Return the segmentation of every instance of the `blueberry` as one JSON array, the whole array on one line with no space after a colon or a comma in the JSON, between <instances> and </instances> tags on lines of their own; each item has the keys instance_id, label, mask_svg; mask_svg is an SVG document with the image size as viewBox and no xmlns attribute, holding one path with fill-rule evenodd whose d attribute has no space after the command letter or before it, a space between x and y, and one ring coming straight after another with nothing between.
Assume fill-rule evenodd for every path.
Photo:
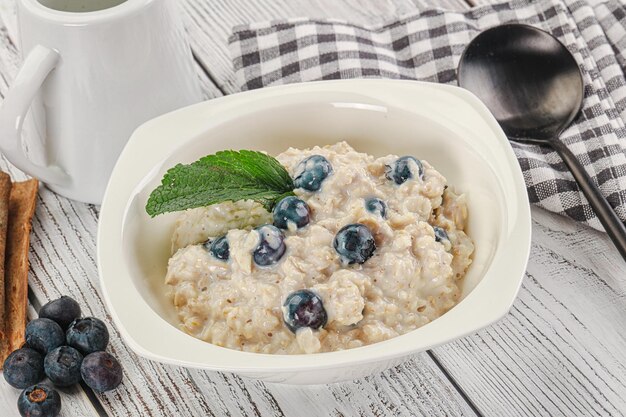
<instances>
[{"instance_id":1,"label":"blueberry","mask_svg":"<svg viewBox=\"0 0 626 417\"><path fill-rule=\"evenodd\" d=\"M372 213L377 214L382 218L386 218L386 205L384 201L378 198L373 197L365 200L365 206L368 211Z\"/></svg>"},{"instance_id":2,"label":"blueberry","mask_svg":"<svg viewBox=\"0 0 626 417\"><path fill-rule=\"evenodd\" d=\"M44 362L44 367L45 373L52 383L60 387L67 387L80 382L81 376L80 372L83 356L75 349L69 346L62 346L55 349L46 355Z\"/></svg>"},{"instance_id":3,"label":"blueberry","mask_svg":"<svg viewBox=\"0 0 626 417\"><path fill-rule=\"evenodd\" d=\"M279 228L284 229L288 229L288 223L293 222L298 229L305 226L310 223L310 209L306 202L294 196L289 196L284 198L274 207L273 212L274 225Z\"/></svg>"},{"instance_id":4,"label":"blueberry","mask_svg":"<svg viewBox=\"0 0 626 417\"><path fill-rule=\"evenodd\" d=\"M368 227L362 224L357 223L344 226L336 235L333 244L335 249L344 263L351 264L355 263L362 264L372 256L376 248L376 245L372 234Z\"/></svg>"},{"instance_id":5,"label":"blueberry","mask_svg":"<svg viewBox=\"0 0 626 417\"><path fill-rule=\"evenodd\" d=\"M107 346L109 339L109 334L105 323L98 319L91 317L78 319L71 323L67 331L66 337L67 345L71 346L83 354L87 354L98 351L103 351Z\"/></svg>"},{"instance_id":6,"label":"blueberry","mask_svg":"<svg viewBox=\"0 0 626 417\"><path fill-rule=\"evenodd\" d=\"M417 167L419 179L423 179L424 170L422 162L411 156L404 156L399 158L391 165L386 165L386 177L390 180L392 180L399 185L405 182L409 179L413 177L413 172L411 166L414 163Z\"/></svg>"},{"instance_id":7,"label":"blueberry","mask_svg":"<svg viewBox=\"0 0 626 417\"><path fill-rule=\"evenodd\" d=\"M443 240L448 240L449 242L449 238L446 231L442 228L437 226L433 226L435 237L436 242L440 242Z\"/></svg>"},{"instance_id":8,"label":"blueberry","mask_svg":"<svg viewBox=\"0 0 626 417\"><path fill-rule=\"evenodd\" d=\"M313 155L301 161L296 168L295 173L294 184L296 188L302 188L309 191L318 191L320 188L322 183L333 171L331 164L326 158L320 155Z\"/></svg>"},{"instance_id":9,"label":"blueberry","mask_svg":"<svg viewBox=\"0 0 626 417\"><path fill-rule=\"evenodd\" d=\"M89 387L98 392L103 392L111 390L117 387L121 382L123 375L121 366L117 360L111 355L105 352L97 352L87 355L84 359L81 366L81 373L83 380Z\"/></svg>"},{"instance_id":10,"label":"blueberry","mask_svg":"<svg viewBox=\"0 0 626 417\"><path fill-rule=\"evenodd\" d=\"M65 336L62 328L55 322L46 318L39 318L27 323L25 335L26 343L29 347L38 351L43 354L46 354L57 347L63 345L65 341Z\"/></svg>"},{"instance_id":11,"label":"blueberry","mask_svg":"<svg viewBox=\"0 0 626 417\"><path fill-rule=\"evenodd\" d=\"M60 298L49 302L42 307L39 312L39 318L47 318L56 322L63 330L67 329L71 322L80 317L81 313L81 309L78 303L73 299L67 296L63 296Z\"/></svg>"},{"instance_id":12,"label":"blueberry","mask_svg":"<svg viewBox=\"0 0 626 417\"><path fill-rule=\"evenodd\" d=\"M18 399L18 409L22 417L55 417L59 415L61 408L61 398L57 391L45 385L41 384L42 385L33 385L23 390Z\"/></svg>"},{"instance_id":13,"label":"blueberry","mask_svg":"<svg viewBox=\"0 0 626 417\"><path fill-rule=\"evenodd\" d=\"M260 237L259 243L253 252L253 258L256 264L260 266L267 266L275 264L282 258L286 250L286 246L284 242L284 236L281 230L272 225L263 225L256 229Z\"/></svg>"},{"instance_id":14,"label":"blueberry","mask_svg":"<svg viewBox=\"0 0 626 417\"><path fill-rule=\"evenodd\" d=\"M40 382L44 377L44 360L42 355L38 352L30 348L21 348L11 353L4 362L3 369L4 378L10 385L16 388L22 389Z\"/></svg>"},{"instance_id":15,"label":"blueberry","mask_svg":"<svg viewBox=\"0 0 626 417\"><path fill-rule=\"evenodd\" d=\"M223 261L228 261L230 253L228 240L225 235L212 241L208 240L204 243L204 247L216 258Z\"/></svg>"},{"instance_id":16,"label":"blueberry","mask_svg":"<svg viewBox=\"0 0 626 417\"><path fill-rule=\"evenodd\" d=\"M316 330L325 325L327 321L327 314L324 308L321 298L316 294L309 290L299 290L290 294L286 299L283 305L283 316L284 322L289 329L294 333L301 328L308 327Z\"/></svg>"}]
</instances>

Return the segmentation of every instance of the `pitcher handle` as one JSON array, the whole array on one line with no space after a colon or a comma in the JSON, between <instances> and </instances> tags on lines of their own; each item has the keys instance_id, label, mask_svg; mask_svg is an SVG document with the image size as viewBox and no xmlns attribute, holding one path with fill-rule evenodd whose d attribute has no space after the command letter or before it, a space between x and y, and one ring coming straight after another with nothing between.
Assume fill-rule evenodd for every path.
<instances>
[{"instance_id":1,"label":"pitcher handle","mask_svg":"<svg viewBox=\"0 0 626 417\"><path fill-rule=\"evenodd\" d=\"M25 153L22 147L22 129L24 120L33 100L50 72L55 68L59 60L59 55L56 51L37 44L28 55L8 92L0 109L0 150L12 164L22 171L47 183L61 186L68 185L71 179L62 169L55 165L45 166L38 165L32 162Z\"/></svg>"}]
</instances>

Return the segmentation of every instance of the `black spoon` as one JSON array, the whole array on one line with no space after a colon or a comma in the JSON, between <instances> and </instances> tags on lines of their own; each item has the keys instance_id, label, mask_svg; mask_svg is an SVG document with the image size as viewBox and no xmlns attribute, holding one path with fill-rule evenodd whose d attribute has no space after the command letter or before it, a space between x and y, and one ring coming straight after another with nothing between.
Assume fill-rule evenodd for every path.
<instances>
[{"instance_id":1,"label":"black spoon","mask_svg":"<svg viewBox=\"0 0 626 417\"><path fill-rule=\"evenodd\" d=\"M473 39L462 55L458 68L459 85L477 95L487 106L511 140L549 145L557 151L575 178L622 257L626 260L626 229L604 196L571 151L558 139L560 134L574 119L581 109L583 100L583 80L577 63L566 47L550 34L534 27L521 24L506 24L486 30Z\"/></svg>"}]
</instances>

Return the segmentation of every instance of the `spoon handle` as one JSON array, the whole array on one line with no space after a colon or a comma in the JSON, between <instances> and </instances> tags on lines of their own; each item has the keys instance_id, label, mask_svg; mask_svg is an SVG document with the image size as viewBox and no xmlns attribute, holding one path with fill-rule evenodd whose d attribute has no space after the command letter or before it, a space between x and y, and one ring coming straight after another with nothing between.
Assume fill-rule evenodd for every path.
<instances>
[{"instance_id":1,"label":"spoon handle","mask_svg":"<svg viewBox=\"0 0 626 417\"><path fill-rule=\"evenodd\" d=\"M594 210L604 228L621 255L626 261L626 228L604 196L575 156L560 140L556 139L551 141L551 145L559 154L572 173L578 184Z\"/></svg>"}]
</instances>

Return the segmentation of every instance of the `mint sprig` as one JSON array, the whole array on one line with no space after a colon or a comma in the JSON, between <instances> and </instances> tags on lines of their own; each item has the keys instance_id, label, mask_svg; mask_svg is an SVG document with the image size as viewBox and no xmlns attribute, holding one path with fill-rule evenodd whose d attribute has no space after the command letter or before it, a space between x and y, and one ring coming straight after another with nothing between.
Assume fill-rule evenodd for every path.
<instances>
[{"instance_id":1,"label":"mint sprig","mask_svg":"<svg viewBox=\"0 0 626 417\"><path fill-rule=\"evenodd\" d=\"M270 211L277 202L284 197L293 194L294 184L286 169L274 158L262 152L246 150L237 151L227 150L206 156L191 164L179 164L168 170L161 183L151 194L146 205L146 211L152 217L168 212L178 211L215 204L227 201L250 200L257 201Z\"/></svg>"}]
</instances>

